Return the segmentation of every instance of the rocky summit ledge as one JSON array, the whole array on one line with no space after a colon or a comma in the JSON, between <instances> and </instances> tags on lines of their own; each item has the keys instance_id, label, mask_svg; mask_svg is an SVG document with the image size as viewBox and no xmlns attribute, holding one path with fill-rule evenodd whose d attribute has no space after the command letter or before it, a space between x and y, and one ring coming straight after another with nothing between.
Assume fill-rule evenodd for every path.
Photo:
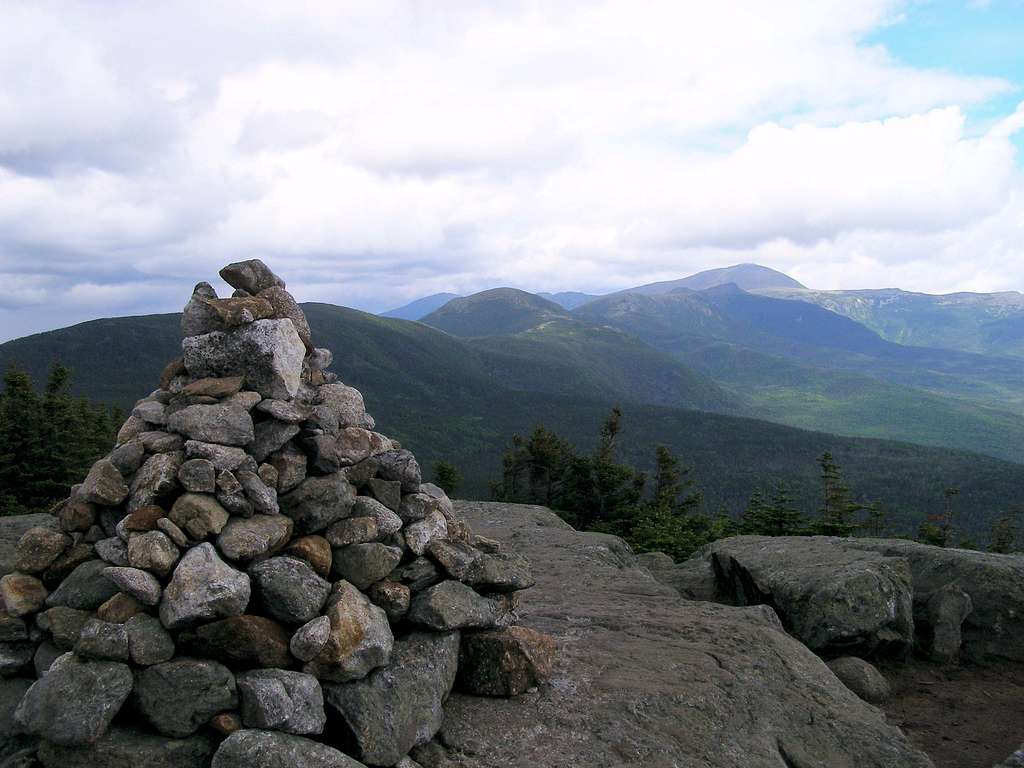
<instances>
[{"instance_id":1,"label":"rocky summit ledge","mask_svg":"<svg viewBox=\"0 0 1024 768\"><path fill-rule=\"evenodd\" d=\"M625 766L712 768L912 768L932 765L881 713L845 688L818 657L783 631L773 611L763 606L742 608L680 600L677 591L656 581L621 540L613 536L577 532L544 507L461 501L455 510L477 533L502 541L532 561L538 585L524 594L521 606L522 624L555 636L559 650L553 682L515 700L485 699L453 694L446 705L443 726L435 741L412 754L424 768L523 766Z\"/></svg>"}]
</instances>

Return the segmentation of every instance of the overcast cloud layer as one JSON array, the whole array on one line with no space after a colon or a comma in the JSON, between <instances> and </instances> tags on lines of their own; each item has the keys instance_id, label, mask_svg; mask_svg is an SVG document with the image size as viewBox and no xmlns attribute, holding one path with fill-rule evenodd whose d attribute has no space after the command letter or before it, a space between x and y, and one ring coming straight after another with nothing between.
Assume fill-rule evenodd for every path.
<instances>
[{"instance_id":1,"label":"overcast cloud layer","mask_svg":"<svg viewBox=\"0 0 1024 768\"><path fill-rule=\"evenodd\" d=\"M0 340L93 317L178 310L197 279L211 279L227 261L260 256L285 277L298 298L382 310L428 293L513 285L532 290L606 291L742 261L765 262L815 287L898 287L932 291L1024 289L1024 187L1013 139L1024 126L1024 109L978 125L966 119L973 109L1016 92L1018 83L908 67L866 36L898 20L903 5L883 0L780 2L385 2L206 3L72 3L7 0L0 40Z\"/></svg>"}]
</instances>

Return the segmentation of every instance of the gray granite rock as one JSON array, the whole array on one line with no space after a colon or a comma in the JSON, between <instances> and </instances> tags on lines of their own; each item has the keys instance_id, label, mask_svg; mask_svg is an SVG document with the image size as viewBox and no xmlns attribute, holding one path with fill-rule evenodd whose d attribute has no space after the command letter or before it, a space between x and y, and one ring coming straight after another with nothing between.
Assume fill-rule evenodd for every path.
<instances>
[{"instance_id":1,"label":"gray granite rock","mask_svg":"<svg viewBox=\"0 0 1024 768\"><path fill-rule=\"evenodd\" d=\"M275 669L261 669L238 674L237 684L241 702L241 716L245 727L279 731L299 735L321 734L326 722L322 690L316 678L305 673Z\"/></svg>"},{"instance_id":2,"label":"gray granite rock","mask_svg":"<svg viewBox=\"0 0 1024 768\"><path fill-rule=\"evenodd\" d=\"M91 618L85 625L73 651L78 657L125 662L130 660L127 628L123 625Z\"/></svg>"},{"instance_id":3,"label":"gray granite rock","mask_svg":"<svg viewBox=\"0 0 1024 768\"><path fill-rule=\"evenodd\" d=\"M330 747L300 736L260 730L240 730L228 737L220 746L213 758L211 768L320 768L366 768L360 763Z\"/></svg>"},{"instance_id":4,"label":"gray granite rock","mask_svg":"<svg viewBox=\"0 0 1024 768\"><path fill-rule=\"evenodd\" d=\"M323 530L338 520L348 517L356 497L355 490L342 473L340 472L318 477L308 477L294 490L279 499L282 511L294 520L296 534L316 533Z\"/></svg>"},{"instance_id":5,"label":"gray granite rock","mask_svg":"<svg viewBox=\"0 0 1024 768\"><path fill-rule=\"evenodd\" d=\"M400 563L402 556L402 550L379 543L360 543L340 548L334 551L332 571L335 577L345 579L363 591L372 584L386 577Z\"/></svg>"},{"instance_id":6,"label":"gray granite rock","mask_svg":"<svg viewBox=\"0 0 1024 768\"><path fill-rule=\"evenodd\" d=\"M82 610L94 610L119 591L117 587L102 574L108 564L101 560L89 560L76 567L46 599L46 605L50 607L61 606Z\"/></svg>"},{"instance_id":7,"label":"gray granite rock","mask_svg":"<svg viewBox=\"0 0 1024 768\"><path fill-rule=\"evenodd\" d=\"M208 735L199 734L183 739L177 739L124 727L112 727L108 732L89 747L65 747L48 742L42 744L39 751L39 758L45 768L208 768L215 746Z\"/></svg>"},{"instance_id":8,"label":"gray granite rock","mask_svg":"<svg viewBox=\"0 0 1024 768\"><path fill-rule=\"evenodd\" d=\"M340 682L358 679L366 676L372 669L388 664L394 640L386 615L381 609L374 605L354 586L343 580L335 584L324 611L331 624L330 636L319 654L305 665L303 670L321 680Z\"/></svg>"},{"instance_id":9,"label":"gray granite rock","mask_svg":"<svg viewBox=\"0 0 1024 768\"><path fill-rule=\"evenodd\" d=\"M189 439L199 441L229 446L245 446L254 441L254 428L251 416L243 409L222 404L192 405L176 412L168 419L168 429L185 436Z\"/></svg>"},{"instance_id":10,"label":"gray granite rock","mask_svg":"<svg viewBox=\"0 0 1024 768\"><path fill-rule=\"evenodd\" d=\"M144 605L155 606L159 604L162 593L162 588L159 581L149 572L135 567L107 567L102 572L104 576L115 584L119 590L131 596Z\"/></svg>"},{"instance_id":11,"label":"gray granite rock","mask_svg":"<svg viewBox=\"0 0 1024 768\"><path fill-rule=\"evenodd\" d=\"M223 555L231 560L242 561L249 561L276 551L290 540L293 524L292 519L283 515L256 515L251 518L231 518L217 538L217 546Z\"/></svg>"},{"instance_id":12,"label":"gray granite rock","mask_svg":"<svg viewBox=\"0 0 1024 768\"><path fill-rule=\"evenodd\" d=\"M222 711L234 709L239 703L234 675L223 665L214 661L182 658L150 666L139 673L136 680L133 699L139 711L154 728L163 735L180 738L192 735L214 715Z\"/></svg>"},{"instance_id":13,"label":"gray granite rock","mask_svg":"<svg viewBox=\"0 0 1024 768\"><path fill-rule=\"evenodd\" d=\"M291 654L301 661L306 662L311 660L319 654L330 637L331 629L330 619L326 616L318 616L301 627L292 635L289 645Z\"/></svg>"},{"instance_id":14,"label":"gray granite rock","mask_svg":"<svg viewBox=\"0 0 1024 768\"><path fill-rule=\"evenodd\" d=\"M175 654L175 644L173 639L157 618L146 614L137 614L129 619L125 625L128 633L130 660L140 666L149 666L169 661Z\"/></svg>"},{"instance_id":15,"label":"gray granite rock","mask_svg":"<svg viewBox=\"0 0 1024 768\"><path fill-rule=\"evenodd\" d=\"M171 580L164 591L160 606L160 619L164 626L173 630L203 622L242 614L249 602L251 591L250 579L248 575L234 569L219 558L212 544L203 543L188 551L178 563Z\"/></svg>"},{"instance_id":16,"label":"gray granite rock","mask_svg":"<svg viewBox=\"0 0 1024 768\"><path fill-rule=\"evenodd\" d=\"M319 615L331 590L331 584L319 576L306 562L290 557L274 557L254 564L248 570L252 579L254 594L259 597L267 614L280 621L290 625L304 624Z\"/></svg>"}]
</instances>

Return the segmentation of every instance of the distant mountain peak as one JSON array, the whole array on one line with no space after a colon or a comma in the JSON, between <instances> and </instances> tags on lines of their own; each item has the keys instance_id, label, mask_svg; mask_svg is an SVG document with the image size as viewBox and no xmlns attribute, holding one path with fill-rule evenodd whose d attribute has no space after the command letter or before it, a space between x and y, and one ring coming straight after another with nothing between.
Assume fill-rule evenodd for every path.
<instances>
[{"instance_id":1,"label":"distant mountain peak","mask_svg":"<svg viewBox=\"0 0 1024 768\"><path fill-rule=\"evenodd\" d=\"M454 298L459 298L459 294L449 293L437 293L414 300L400 307L381 313L381 316L386 317L409 320L418 320L446 304Z\"/></svg>"},{"instance_id":2,"label":"distant mountain peak","mask_svg":"<svg viewBox=\"0 0 1024 768\"><path fill-rule=\"evenodd\" d=\"M454 335L467 337L512 334L528 330L554 318L569 317L568 312L558 304L535 294L509 287L501 287L483 291L469 296L453 299L437 310L422 318L422 322Z\"/></svg>"},{"instance_id":3,"label":"distant mountain peak","mask_svg":"<svg viewBox=\"0 0 1024 768\"><path fill-rule=\"evenodd\" d=\"M703 271L685 278L648 284L629 289L629 292L649 294L669 293L684 288L699 291L731 284L745 291L772 289L805 289L805 286L782 272L757 264L745 263L731 266Z\"/></svg>"}]
</instances>

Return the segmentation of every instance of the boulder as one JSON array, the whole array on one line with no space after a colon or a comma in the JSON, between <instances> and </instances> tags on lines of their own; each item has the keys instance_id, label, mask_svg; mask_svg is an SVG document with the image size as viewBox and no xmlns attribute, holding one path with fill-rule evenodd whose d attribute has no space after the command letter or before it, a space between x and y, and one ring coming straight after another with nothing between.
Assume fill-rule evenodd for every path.
<instances>
[{"instance_id":1,"label":"boulder","mask_svg":"<svg viewBox=\"0 0 1024 768\"><path fill-rule=\"evenodd\" d=\"M208 736L199 734L183 739L177 739L124 727L113 727L88 748L66 747L44 741L39 751L39 758L45 768L208 768L215 746Z\"/></svg>"},{"instance_id":2,"label":"boulder","mask_svg":"<svg viewBox=\"0 0 1024 768\"><path fill-rule=\"evenodd\" d=\"M373 604L354 586L343 580L335 584L324 611L331 624L330 634L327 641L318 655L304 665L304 671L322 680L341 682L359 679L366 676L371 670L389 663L394 640L385 613Z\"/></svg>"},{"instance_id":3,"label":"boulder","mask_svg":"<svg viewBox=\"0 0 1024 768\"><path fill-rule=\"evenodd\" d=\"M338 472L324 476L307 478L294 490L279 499L282 511L294 520L296 534L316 533L325 529L338 520L348 517L356 497L355 490L342 473Z\"/></svg>"},{"instance_id":4,"label":"boulder","mask_svg":"<svg viewBox=\"0 0 1024 768\"><path fill-rule=\"evenodd\" d=\"M247 498L243 486L232 471L223 471L218 474L217 481L217 491L216 495L218 502L231 514L249 518L254 512L253 503ZM238 472L243 471L239 468Z\"/></svg>"},{"instance_id":5,"label":"boulder","mask_svg":"<svg viewBox=\"0 0 1024 768\"><path fill-rule=\"evenodd\" d=\"M128 562L131 567L149 571L159 578L166 578L172 571L179 558L180 553L177 547L163 532L155 530L133 535L128 542Z\"/></svg>"},{"instance_id":6,"label":"boulder","mask_svg":"<svg viewBox=\"0 0 1024 768\"><path fill-rule=\"evenodd\" d=\"M118 536L98 540L94 546L95 554L105 562L117 567L128 567L127 543Z\"/></svg>"},{"instance_id":7,"label":"boulder","mask_svg":"<svg viewBox=\"0 0 1024 768\"><path fill-rule=\"evenodd\" d=\"M194 288L193 294L183 310L181 321L181 330L184 337L194 336L224 329L225 327L212 307L208 304L207 300L216 298L217 294L212 286L206 282L200 282ZM180 370L184 370L183 364Z\"/></svg>"},{"instance_id":8,"label":"boulder","mask_svg":"<svg viewBox=\"0 0 1024 768\"><path fill-rule=\"evenodd\" d=\"M324 578L328 578L332 569L333 554L329 543L324 537L317 535L309 535L293 539L283 550L284 554L306 561L318 575Z\"/></svg>"},{"instance_id":9,"label":"boulder","mask_svg":"<svg viewBox=\"0 0 1024 768\"><path fill-rule=\"evenodd\" d=\"M459 649L459 633L414 633L395 643L391 664L370 674L365 680L341 684L324 683L324 695L328 708L334 710L343 719L352 735L356 755L366 763L384 766L394 765L414 747L429 742L441 727L444 702L452 688L457 669Z\"/></svg>"},{"instance_id":10,"label":"boulder","mask_svg":"<svg viewBox=\"0 0 1024 768\"><path fill-rule=\"evenodd\" d=\"M335 576L347 580L363 591L375 582L385 578L400 563L402 556L402 549L378 543L361 543L340 548L334 551L332 571Z\"/></svg>"},{"instance_id":11,"label":"boulder","mask_svg":"<svg viewBox=\"0 0 1024 768\"><path fill-rule=\"evenodd\" d=\"M441 511L438 502L428 494L419 492L403 495L399 506L398 514L404 523L413 523L422 520L435 511Z\"/></svg>"},{"instance_id":12,"label":"boulder","mask_svg":"<svg viewBox=\"0 0 1024 768\"><path fill-rule=\"evenodd\" d=\"M376 519L369 517L352 517L337 522L328 529L325 535L332 547L345 547L349 545L372 542L379 538L379 532Z\"/></svg>"},{"instance_id":13,"label":"boulder","mask_svg":"<svg viewBox=\"0 0 1024 768\"><path fill-rule=\"evenodd\" d=\"M256 515L246 519L234 518L230 519L217 538L217 546L223 555L231 560L248 561L275 552L290 540L293 524L291 519L282 515Z\"/></svg>"},{"instance_id":14,"label":"boulder","mask_svg":"<svg viewBox=\"0 0 1024 768\"><path fill-rule=\"evenodd\" d=\"M443 581L445 577L434 562L425 557L418 557L407 564L395 570L389 578L408 586L412 593L419 592Z\"/></svg>"},{"instance_id":15,"label":"boulder","mask_svg":"<svg viewBox=\"0 0 1024 768\"><path fill-rule=\"evenodd\" d=\"M192 735L214 715L222 711L238 707L238 697L234 675L225 667L216 661L180 658L148 667L138 674L133 697L138 710L155 729L163 735L181 738Z\"/></svg>"},{"instance_id":16,"label":"boulder","mask_svg":"<svg viewBox=\"0 0 1024 768\"><path fill-rule=\"evenodd\" d=\"M128 634L129 652L132 662L140 666L150 666L168 661L175 655L175 644L173 639L157 618L146 614L139 614L129 618L125 625Z\"/></svg>"},{"instance_id":17,"label":"boulder","mask_svg":"<svg viewBox=\"0 0 1024 768\"><path fill-rule=\"evenodd\" d=\"M881 705L887 701L891 693L889 684L879 671L872 665L866 661L856 657L844 656L832 660L827 663L829 668L843 684L864 701L877 705Z\"/></svg>"},{"instance_id":18,"label":"boulder","mask_svg":"<svg viewBox=\"0 0 1024 768\"><path fill-rule=\"evenodd\" d=\"M201 541L212 535L219 534L227 523L229 518L228 512L215 497L207 494L185 493L176 500L168 516L172 522L187 533L194 540Z\"/></svg>"},{"instance_id":19,"label":"boulder","mask_svg":"<svg viewBox=\"0 0 1024 768\"><path fill-rule=\"evenodd\" d=\"M160 505L171 497L179 488L177 475L184 458L180 452L156 454L147 459L132 479L130 489L129 512L151 505Z\"/></svg>"},{"instance_id":20,"label":"boulder","mask_svg":"<svg viewBox=\"0 0 1024 768\"><path fill-rule=\"evenodd\" d=\"M498 602L478 594L471 588L459 582L449 580L431 587L416 595L412 600L407 617L410 622L438 631L443 631L466 628L486 628L496 626L501 615L501 610Z\"/></svg>"},{"instance_id":21,"label":"boulder","mask_svg":"<svg viewBox=\"0 0 1024 768\"><path fill-rule=\"evenodd\" d=\"M143 400L136 405L131 414L150 424L157 425L165 425L167 422L167 409L166 405L154 400Z\"/></svg>"},{"instance_id":22,"label":"boulder","mask_svg":"<svg viewBox=\"0 0 1024 768\"><path fill-rule=\"evenodd\" d=\"M41 628L50 633L55 645L64 650L71 650L77 642L85 625L91 617L90 611L75 609L64 606L57 606L49 609L37 617L37 622Z\"/></svg>"},{"instance_id":23,"label":"boulder","mask_svg":"<svg viewBox=\"0 0 1024 768\"><path fill-rule=\"evenodd\" d=\"M813 651L826 654L845 653L866 656L905 656L912 647L914 635L913 601L907 559L847 548L826 537L775 537L741 536L717 541L709 547L719 579L730 585L734 600L740 605L767 604L775 608L784 625Z\"/></svg>"},{"instance_id":24,"label":"boulder","mask_svg":"<svg viewBox=\"0 0 1024 768\"><path fill-rule=\"evenodd\" d=\"M401 501L402 483L397 480L387 480L380 478L371 478L368 482L368 488L373 497L393 512L397 512L400 507Z\"/></svg>"},{"instance_id":25,"label":"boulder","mask_svg":"<svg viewBox=\"0 0 1024 768\"><path fill-rule=\"evenodd\" d=\"M58 528L58 520L50 514L42 513L33 514L0 517L0 577L14 570L24 570L16 568L17 550L18 543L28 530L35 528L44 528L56 532Z\"/></svg>"},{"instance_id":26,"label":"boulder","mask_svg":"<svg viewBox=\"0 0 1024 768\"><path fill-rule=\"evenodd\" d=\"M231 446L244 446L253 442L255 436L253 423L250 414L241 408L220 404L192 405L173 413L168 421L168 428L173 432L183 435L192 440Z\"/></svg>"},{"instance_id":27,"label":"boulder","mask_svg":"<svg viewBox=\"0 0 1024 768\"><path fill-rule=\"evenodd\" d=\"M431 542L446 538L448 534L448 525L441 511L434 511L422 520L405 526L403 532L407 546L417 555L423 555L426 551Z\"/></svg>"},{"instance_id":28,"label":"boulder","mask_svg":"<svg viewBox=\"0 0 1024 768\"><path fill-rule=\"evenodd\" d=\"M88 530L96 521L97 513L96 505L79 498L70 498L60 508L58 514L61 530L68 532L79 532Z\"/></svg>"},{"instance_id":29,"label":"boulder","mask_svg":"<svg viewBox=\"0 0 1024 768\"><path fill-rule=\"evenodd\" d=\"M244 261L232 263L222 268L219 272L220 277L229 285L234 288L255 296L264 290L275 287L285 288L285 284L283 280L273 273L261 259L251 259Z\"/></svg>"},{"instance_id":30,"label":"boulder","mask_svg":"<svg viewBox=\"0 0 1024 768\"><path fill-rule=\"evenodd\" d=\"M87 502L109 506L116 506L123 502L129 493L129 489L117 467L108 459L101 459L94 464L83 482L79 492L81 499Z\"/></svg>"},{"instance_id":31,"label":"boulder","mask_svg":"<svg viewBox=\"0 0 1024 768\"><path fill-rule=\"evenodd\" d=\"M290 399L297 394L301 380L302 364L305 354L305 346L289 319L263 319L225 333L218 331L183 339L182 346L185 365L193 376L244 376L246 387L257 392L265 398Z\"/></svg>"},{"instance_id":32,"label":"boulder","mask_svg":"<svg viewBox=\"0 0 1024 768\"><path fill-rule=\"evenodd\" d=\"M86 745L96 742L105 732L132 690L133 684L132 672L126 664L116 662L80 660L68 652L54 661L46 675L35 682L29 689L15 713L15 720L24 731L54 744L66 746Z\"/></svg>"},{"instance_id":33,"label":"boulder","mask_svg":"<svg viewBox=\"0 0 1024 768\"><path fill-rule=\"evenodd\" d=\"M930 594L925 607L926 621L920 622L918 638L932 659L941 663L957 663L962 645L962 623L973 612L973 602L969 594L960 589L956 582L951 582Z\"/></svg>"},{"instance_id":34,"label":"boulder","mask_svg":"<svg viewBox=\"0 0 1024 768\"><path fill-rule=\"evenodd\" d=\"M319 654L330 637L331 629L330 619L326 616L318 616L298 629L292 636L289 642L289 647L291 654L301 661L305 662L310 661Z\"/></svg>"},{"instance_id":35,"label":"boulder","mask_svg":"<svg viewBox=\"0 0 1024 768\"><path fill-rule=\"evenodd\" d=\"M91 611L96 609L120 590L102 574L108 564L101 560L88 560L75 568L46 599L46 605L50 607L61 606L81 610Z\"/></svg>"},{"instance_id":36,"label":"boulder","mask_svg":"<svg viewBox=\"0 0 1024 768\"><path fill-rule=\"evenodd\" d=\"M218 445L214 443L205 442L194 440L189 440L184 443L185 455L190 459L205 459L211 461L217 471L233 471L250 458L244 449L236 447Z\"/></svg>"},{"instance_id":37,"label":"boulder","mask_svg":"<svg viewBox=\"0 0 1024 768\"><path fill-rule=\"evenodd\" d=\"M358 427L345 427L336 434L323 434L315 436L306 441L313 457L313 464L319 471L328 473L337 471L342 468L353 466L371 457L391 449L391 441L378 433Z\"/></svg>"},{"instance_id":38,"label":"boulder","mask_svg":"<svg viewBox=\"0 0 1024 768\"><path fill-rule=\"evenodd\" d=\"M316 678L305 673L275 669L262 669L241 673L236 679L241 702L241 717L245 727L279 731L298 735L319 734L323 732L326 721L322 689Z\"/></svg>"},{"instance_id":39,"label":"boulder","mask_svg":"<svg viewBox=\"0 0 1024 768\"><path fill-rule=\"evenodd\" d=\"M251 585L249 576L236 570L222 561L211 544L203 543L189 550L180 560L169 583L164 591L160 606L160 618L165 627L172 630L183 628L198 623L242 614L249 602Z\"/></svg>"},{"instance_id":40,"label":"boulder","mask_svg":"<svg viewBox=\"0 0 1024 768\"><path fill-rule=\"evenodd\" d=\"M464 581L481 591L504 593L524 590L533 586L535 582L530 565L522 556L509 552L484 553L469 565Z\"/></svg>"},{"instance_id":41,"label":"boulder","mask_svg":"<svg viewBox=\"0 0 1024 768\"><path fill-rule=\"evenodd\" d=\"M290 633L277 622L262 616L244 614L200 626L178 636L183 652L196 656L215 659L233 668L290 668L296 665L289 653Z\"/></svg>"},{"instance_id":42,"label":"boulder","mask_svg":"<svg viewBox=\"0 0 1024 768\"><path fill-rule=\"evenodd\" d=\"M108 457L121 474L125 477L129 477L138 470L145 458L145 445L138 439L132 439L124 444L114 448Z\"/></svg>"},{"instance_id":43,"label":"boulder","mask_svg":"<svg viewBox=\"0 0 1024 768\"><path fill-rule=\"evenodd\" d=\"M140 434L137 439L141 441L145 449L148 453L155 454L177 452L181 451L184 445L184 441L181 435L171 433L164 431L148 431Z\"/></svg>"},{"instance_id":44,"label":"boulder","mask_svg":"<svg viewBox=\"0 0 1024 768\"><path fill-rule=\"evenodd\" d=\"M308 349L312 349L311 332L309 324L301 308L289 292L279 286L271 286L259 292L258 297L271 305L273 318L286 318L290 320L299 336Z\"/></svg>"},{"instance_id":45,"label":"boulder","mask_svg":"<svg viewBox=\"0 0 1024 768\"><path fill-rule=\"evenodd\" d=\"M216 486L216 467L210 459L193 458L185 461L179 470L178 475L179 481L186 491L198 493L214 493Z\"/></svg>"},{"instance_id":46,"label":"boulder","mask_svg":"<svg viewBox=\"0 0 1024 768\"><path fill-rule=\"evenodd\" d=\"M90 619L85 625L74 648L75 654L81 658L90 658L126 662L130 661L128 631L124 625L95 619Z\"/></svg>"},{"instance_id":47,"label":"boulder","mask_svg":"<svg viewBox=\"0 0 1024 768\"><path fill-rule=\"evenodd\" d=\"M254 591L261 601L264 609L272 617L286 624L304 624L319 615L330 593L331 585L303 561L289 557L274 557L255 564L249 568L249 574L252 579Z\"/></svg>"},{"instance_id":48,"label":"boulder","mask_svg":"<svg viewBox=\"0 0 1024 768\"><path fill-rule=\"evenodd\" d=\"M33 574L44 571L49 566L73 543L71 537L61 532L45 527L32 527L27 530L19 540L16 548L14 565L17 570L24 573Z\"/></svg>"},{"instance_id":49,"label":"boulder","mask_svg":"<svg viewBox=\"0 0 1024 768\"><path fill-rule=\"evenodd\" d=\"M367 595L374 604L384 610L390 622L396 623L404 618L410 606L411 598L411 591L408 586L385 579L372 584L367 591Z\"/></svg>"},{"instance_id":50,"label":"boulder","mask_svg":"<svg viewBox=\"0 0 1024 768\"><path fill-rule=\"evenodd\" d=\"M172 521L168 518L164 517L157 520L157 528L165 534L174 544L180 548L187 548L189 544L189 540L186 534Z\"/></svg>"},{"instance_id":51,"label":"boulder","mask_svg":"<svg viewBox=\"0 0 1024 768\"><path fill-rule=\"evenodd\" d=\"M117 586L121 591L130 595L144 605L155 606L159 604L162 593L162 588L159 581L149 572L133 567L109 567L102 571L103 575Z\"/></svg>"},{"instance_id":52,"label":"boulder","mask_svg":"<svg viewBox=\"0 0 1024 768\"><path fill-rule=\"evenodd\" d=\"M522 694L532 687L548 681L551 675L555 658L555 644L552 638L526 627L513 627L462 634L457 684L460 690L475 695L510 697Z\"/></svg>"},{"instance_id":53,"label":"boulder","mask_svg":"<svg viewBox=\"0 0 1024 768\"><path fill-rule=\"evenodd\" d=\"M369 496L358 496L355 500L352 511L352 517L368 517L373 519L376 523L379 538L384 538L398 532L402 527L402 520L392 509L376 499Z\"/></svg>"},{"instance_id":54,"label":"boulder","mask_svg":"<svg viewBox=\"0 0 1024 768\"><path fill-rule=\"evenodd\" d=\"M403 492L414 493L419 491L422 480L421 471L418 463L412 453L404 449L397 449L380 454L376 457L380 463L379 476L385 480L398 481Z\"/></svg>"},{"instance_id":55,"label":"boulder","mask_svg":"<svg viewBox=\"0 0 1024 768\"><path fill-rule=\"evenodd\" d=\"M220 746L214 756L211 768L301 768L365 768L361 764L335 749L300 736L261 730L241 730L230 735Z\"/></svg>"},{"instance_id":56,"label":"boulder","mask_svg":"<svg viewBox=\"0 0 1024 768\"><path fill-rule=\"evenodd\" d=\"M278 482L277 486L280 493L285 493L292 490L300 484L306 477L307 457L302 451L289 444L271 455L267 460L278 472Z\"/></svg>"},{"instance_id":57,"label":"boulder","mask_svg":"<svg viewBox=\"0 0 1024 768\"><path fill-rule=\"evenodd\" d=\"M256 405L257 410L268 415L277 421L292 424L298 424L308 419L312 413L312 409L301 402L271 399L265 399Z\"/></svg>"},{"instance_id":58,"label":"boulder","mask_svg":"<svg viewBox=\"0 0 1024 768\"><path fill-rule=\"evenodd\" d=\"M25 616L36 612L42 609L46 602L48 593L46 588L38 578L30 575L15 572L0 577L0 608L9 615L17 617Z\"/></svg>"},{"instance_id":59,"label":"boulder","mask_svg":"<svg viewBox=\"0 0 1024 768\"><path fill-rule=\"evenodd\" d=\"M232 328L272 317L274 313L274 309L270 302L260 297L248 296L236 296L229 298L206 298L201 301L211 308L225 328Z\"/></svg>"},{"instance_id":60,"label":"boulder","mask_svg":"<svg viewBox=\"0 0 1024 768\"><path fill-rule=\"evenodd\" d=\"M299 424L280 421L272 418L261 422L255 426L255 435L253 443L249 448L249 452L257 462L262 462L273 453L280 449L300 432ZM263 400L263 402L280 402Z\"/></svg>"},{"instance_id":61,"label":"boulder","mask_svg":"<svg viewBox=\"0 0 1024 768\"><path fill-rule=\"evenodd\" d=\"M243 384L243 377L237 376L235 377L207 378L198 379L189 383L182 388L180 395L186 397L202 396L220 399L231 397L239 392Z\"/></svg>"},{"instance_id":62,"label":"boulder","mask_svg":"<svg viewBox=\"0 0 1024 768\"><path fill-rule=\"evenodd\" d=\"M312 420L315 426L333 434L346 427L357 427L372 429L374 425L372 420L366 412L363 397L359 391L340 382L332 382L318 387L315 414Z\"/></svg>"},{"instance_id":63,"label":"boulder","mask_svg":"<svg viewBox=\"0 0 1024 768\"><path fill-rule=\"evenodd\" d=\"M254 513L265 515L277 515L280 511L276 491L266 485L258 473L240 468L235 474L242 487L246 497L252 505Z\"/></svg>"}]
</instances>

